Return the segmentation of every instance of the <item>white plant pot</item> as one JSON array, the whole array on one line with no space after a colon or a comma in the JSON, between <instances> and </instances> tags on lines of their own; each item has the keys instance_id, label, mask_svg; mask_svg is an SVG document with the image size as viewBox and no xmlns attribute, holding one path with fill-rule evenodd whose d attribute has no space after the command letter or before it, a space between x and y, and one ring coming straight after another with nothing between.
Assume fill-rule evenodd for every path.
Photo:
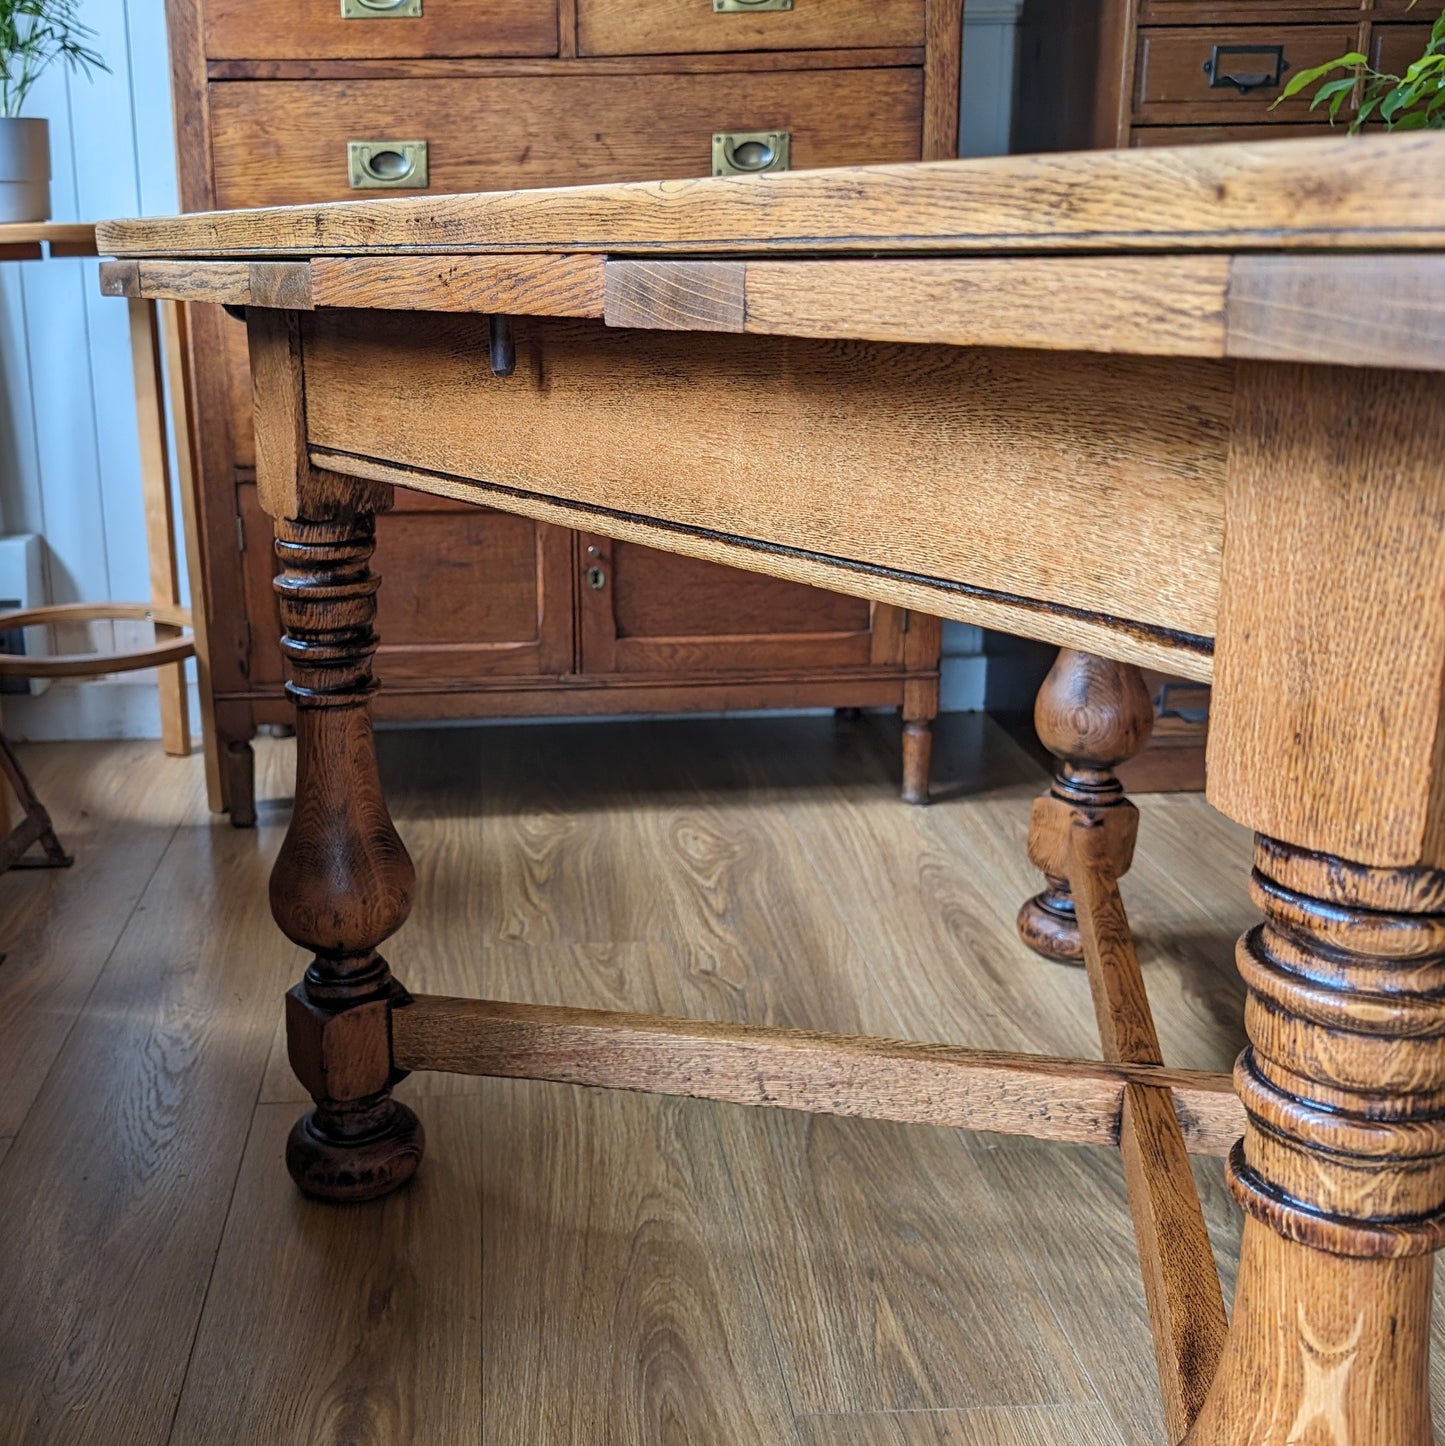
<instances>
[{"instance_id":1,"label":"white plant pot","mask_svg":"<svg viewBox=\"0 0 1445 1446\"><path fill-rule=\"evenodd\" d=\"M0 117L0 223L47 221L50 216L50 157L48 123L45 119Z\"/></svg>"}]
</instances>

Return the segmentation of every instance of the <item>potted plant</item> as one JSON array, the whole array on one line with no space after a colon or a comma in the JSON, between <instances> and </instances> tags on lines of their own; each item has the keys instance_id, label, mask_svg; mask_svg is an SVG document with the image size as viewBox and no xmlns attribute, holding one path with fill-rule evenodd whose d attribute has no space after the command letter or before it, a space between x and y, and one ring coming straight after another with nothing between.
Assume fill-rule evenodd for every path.
<instances>
[{"instance_id":1,"label":"potted plant","mask_svg":"<svg viewBox=\"0 0 1445 1446\"><path fill-rule=\"evenodd\" d=\"M1276 105L1319 83L1310 108L1328 105L1332 124L1358 86L1359 103L1350 120L1350 132L1356 134L1374 118L1390 131L1445 127L1445 14L1434 22L1423 54L1406 68L1403 76L1378 71L1363 53L1352 52L1292 77Z\"/></svg>"},{"instance_id":2,"label":"potted plant","mask_svg":"<svg viewBox=\"0 0 1445 1446\"><path fill-rule=\"evenodd\" d=\"M0 0L0 223L45 221L50 215L49 187L50 171L48 121L19 115L37 78L57 59L69 68L88 73L94 68L106 69L102 58L84 43L93 32L77 18L78 0Z\"/></svg>"}]
</instances>

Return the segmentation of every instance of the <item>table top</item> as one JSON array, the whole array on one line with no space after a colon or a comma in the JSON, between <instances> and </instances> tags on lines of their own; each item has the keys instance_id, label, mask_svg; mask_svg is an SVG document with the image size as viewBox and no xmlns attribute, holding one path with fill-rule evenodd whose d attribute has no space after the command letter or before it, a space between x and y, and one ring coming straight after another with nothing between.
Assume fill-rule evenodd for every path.
<instances>
[{"instance_id":1,"label":"table top","mask_svg":"<svg viewBox=\"0 0 1445 1446\"><path fill-rule=\"evenodd\" d=\"M1338 249L1445 250L1445 134L1416 134L1031 156L441 197L402 197L101 223L97 234L102 253L122 257L316 256L368 252L468 253L542 250L633 255L944 254L1005 252Z\"/></svg>"},{"instance_id":2,"label":"table top","mask_svg":"<svg viewBox=\"0 0 1445 1446\"><path fill-rule=\"evenodd\" d=\"M616 327L1195 357L1317 362L1445 371L1445 134L1421 134L1024 157L448 197L400 198L108 222L98 228L105 293L303 311L337 308L588 318Z\"/></svg>"}]
</instances>

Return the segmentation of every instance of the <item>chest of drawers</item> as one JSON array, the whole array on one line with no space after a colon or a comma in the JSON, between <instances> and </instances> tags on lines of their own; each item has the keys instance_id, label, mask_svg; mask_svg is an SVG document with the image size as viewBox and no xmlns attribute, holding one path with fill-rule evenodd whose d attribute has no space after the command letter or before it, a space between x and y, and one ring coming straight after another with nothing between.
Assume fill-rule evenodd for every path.
<instances>
[{"instance_id":1,"label":"chest of drawers","mask_svg":"<svg viewBox=\"0 0 1445 1446\"><path fill-rule=\"evenodd\" d=\"M937 158L956 155L962 0L497 0L168 0L182 205L188 210L331 201L387 194L436 194ZM382 717L421 719L813 706L897 706L904 712L905 793L918 798L926 788L929 726L938 704L939 624L933 619L799 585L404 491L377 527L378 570L414 581L391 590L379 616ZM219 308L193 305L189 322L198 426L196 467L207 605L205 702L220 745L223 805L240 824L254 818L249 741L258 724L289 722L271 579L275 568L257 499L244 325ZM718 417L718 428L745 432L749 416Z\"/></svg>"},{"instance_id":2,"label":"chest of drawers","mask_svg":"<svg viewBox=\"0 0 1445 1446\"><path fill-rule=\"evenodd\" d=\"M1432 22L1441 11L1440 0L1357 0L1231 0L1099 0L1083 5L1064 0L1027 0L1023 17L1016 149L1037 150L1200 143L1316 134L1329 120L1324 111L1309 111L1309 93L1274 107L1290 76L1356 49L1391 67L1403 66L1420 53Z\"/></svg>"}]
</instances>

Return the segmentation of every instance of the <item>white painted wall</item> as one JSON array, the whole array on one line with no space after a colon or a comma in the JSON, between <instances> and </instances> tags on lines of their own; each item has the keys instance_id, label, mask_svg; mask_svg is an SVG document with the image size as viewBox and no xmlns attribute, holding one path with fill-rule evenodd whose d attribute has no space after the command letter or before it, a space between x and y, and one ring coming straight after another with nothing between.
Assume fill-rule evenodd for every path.
<instances>
[{"instance_id":1,"label":"white painted wall","mask_svg":"<svg viewBox=\"0 0 1445 1446\"><path fill-rule=\"evenodd\" d=\"M49 601L144 600L149 592L126 306L100 296L94 259L0 264L0 532L42 534ZM37 83L26 112L51 120L53 219L70 221L177 210L177 197L163 0L81 0L80 17L96 32L93 46L105 57L111 72L88 79L52 69ZM8 699L6 729L15 736L159 736L154 691L137 675L126 683L56 685L41 697ZM109 644L108 630L97 630L96 643Z\"/></svg>"},{"instance_id":2,"label":"white painted wall","mask_svg":"<svg viewBox=\"0 0 1445 1446\"><path fill-rule=\"evenodd\" d=\"M140 600L149 592L125 306L99 295L94 260L0 264L0 533L41 533L50 601ZM177 196L163 0L82 0L81 12L112 72L88 79L52 70L37 85L27 112L51 119L53 219L66 221L175 211ZM144 674L97 683L55 685L44 696L6 699L6 730L18 738L159 736L155 695ZM1013 35L1019 0L967 0L961 150L968 156L1007 151L1013 70ZM957 711L983 707L985 662L980 630L949 624L945 634L944 707Z\"/></svg>"}]
</instances>

